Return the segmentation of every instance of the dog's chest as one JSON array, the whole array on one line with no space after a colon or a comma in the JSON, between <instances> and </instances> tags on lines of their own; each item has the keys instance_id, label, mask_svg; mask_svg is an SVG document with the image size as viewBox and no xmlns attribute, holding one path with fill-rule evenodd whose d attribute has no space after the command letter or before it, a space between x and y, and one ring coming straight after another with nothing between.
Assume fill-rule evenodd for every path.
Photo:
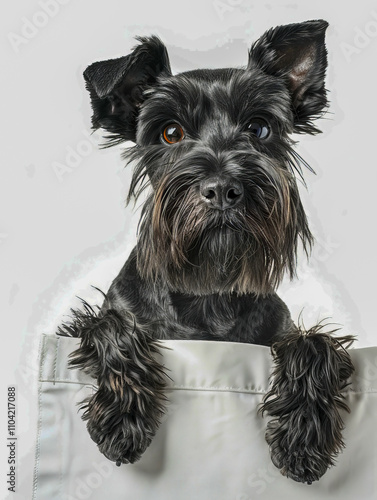
<instances>
[{"instance_id":1,"label":"dog's chest","mask_svg":"<svg viewBox=\"0 0 377 500\"><path fill-rule=\"evenodd\" d=\"M200 331L202 338L206 338L210 339L217 338L226 338L234 328L239 310L239 304L233 299L217 295L193 296L176 293L171 293L171 302L176 315L176 319L181 325L193 328Z\"/></svg>"}]
</instances>

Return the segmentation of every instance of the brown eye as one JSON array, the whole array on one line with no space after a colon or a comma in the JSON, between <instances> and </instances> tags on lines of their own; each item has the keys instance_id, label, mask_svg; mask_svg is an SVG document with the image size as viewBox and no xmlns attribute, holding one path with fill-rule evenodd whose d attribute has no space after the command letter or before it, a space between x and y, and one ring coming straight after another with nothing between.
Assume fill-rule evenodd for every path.
<instances>
[{"instance_id":1,"label":"brown eye","mask_svg":"<svg viewBox=\"0 0 377 500\"><path fill-rule=\"evenodd\" d=\"M182 127L178 124L174 123L169 125L163 130L163 132L162 136L164 141L169 144L174 144L181 141L184 137L184 133Z\"/></svg>"}]
</instances>

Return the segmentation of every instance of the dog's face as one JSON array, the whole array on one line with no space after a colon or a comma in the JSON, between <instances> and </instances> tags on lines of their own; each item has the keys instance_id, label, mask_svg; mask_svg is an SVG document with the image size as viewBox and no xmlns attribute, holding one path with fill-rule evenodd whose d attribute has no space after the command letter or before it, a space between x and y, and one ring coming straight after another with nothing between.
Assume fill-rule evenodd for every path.
<instances>
[{"instance_id":1,"label":"dog's face","mask_svg":"<svg viewBox=\"0 0 377 500\"><path fill-rule=\"evenodd\" d=\"M299 237L306 248L310 247L311 236L296 184L295 170L301 175L300 158L292 149L291 132L317 133L312 121L321 114L327 103L324 82L326 59L324 36L327 25L323 20L274 28L266 33L250 48L248 66L244 69L198 70L172 75L166 49L157 37L140 39L140 43L128 57L92 64L84 73L92 99L94 128L103 127L110 132L110 143L132 139L137 145L126 152L126 159L136 162L130 193L137 195L147 187L152 188L143 208L137 251L139 272L146 278L164 280L171 290L194 294L206 294L231 292L264 294L275 288L286 270L293 276L295 269L297 245Z\"/></svg>"}]
</instances>

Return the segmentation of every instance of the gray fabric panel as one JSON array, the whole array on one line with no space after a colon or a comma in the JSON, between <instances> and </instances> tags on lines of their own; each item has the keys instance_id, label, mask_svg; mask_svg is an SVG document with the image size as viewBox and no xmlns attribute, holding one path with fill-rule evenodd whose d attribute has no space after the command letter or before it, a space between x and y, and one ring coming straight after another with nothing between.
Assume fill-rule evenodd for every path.
<instances>
[{"instance_id":1,"label":"gray fabric panel","mask_svg":"<svg viewBox=\"0 0 377 500\"><path fill-rule=\"evenodd\" d=\"M77 346L77 339L43 336L41 351L40 392L40 419L36 456L33 500L57 499L72 500L80 499L185 500L213 500L296 499L373 500L377 499L377 347L350 350L357 371L344 395L351 408L351 414L344 414L346 448L333 468L318 482L310 486L296 483L281 476L270 460L264 437L266 422L256 411L267 389L272 362L268 348L249 344L197 341L162 341L163 363L172 379L169 383L169 404L168 411L152 444L138 463L118 468L101 455L87 433L84 422L80 419L77 404L94 391L94 381L80 371L67 369L68 354Z\"/></svg>"}]
</instances>

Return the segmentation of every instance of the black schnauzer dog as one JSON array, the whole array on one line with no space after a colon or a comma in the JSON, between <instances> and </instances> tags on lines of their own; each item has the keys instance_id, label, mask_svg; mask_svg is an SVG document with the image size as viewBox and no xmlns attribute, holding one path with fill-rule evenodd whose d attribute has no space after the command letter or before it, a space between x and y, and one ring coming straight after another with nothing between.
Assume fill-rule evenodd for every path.
<instances>
[{"instance_id":1,"label":"black schnauzer dog","mask_svg":"<svg viewBox=\"0 0 377 500\"><path fill-rule=\"evenodd\" d=\"M252 343L271 346L275 364L271 387L260 410L273 417L267 424L266 436L273 462L284 475L309 484L324 474L343 447L341 411L348 409L341 393L354 369L347 348L353 340L351 336L336 338L324 332L322 323L307 331L293 323L287 305L274 293L285 272L295 276L298 242L309 253L313 240L299 195L295 174L302 178L301 165L308 166L294 150L290 133L318 133L313 121L322 116L328 105L324 83L327 61L325 42L326 21L316 20L269 29L251 48L246 68L202 69L172 75L166 48L156 36L138 38L139 43L130 55L92 64L83 72L93 108L92 124L94 129L102 128L108 131L108 146L129 140L137 144L126 151L125 158L135 166L128 199L145 194L136 247L106 294L102 308L95 309L85 303L83 310L74 311L71 322L62 326L58 334L81 337L80 347L72 354L71 365L85 370L97 379L98 389L84 404L88 431L102 453L117 464L134 462L140 458L155 434L166 406L164 369L158 360L161 339L202 339Z\"/></svg>"}]
</instances>

